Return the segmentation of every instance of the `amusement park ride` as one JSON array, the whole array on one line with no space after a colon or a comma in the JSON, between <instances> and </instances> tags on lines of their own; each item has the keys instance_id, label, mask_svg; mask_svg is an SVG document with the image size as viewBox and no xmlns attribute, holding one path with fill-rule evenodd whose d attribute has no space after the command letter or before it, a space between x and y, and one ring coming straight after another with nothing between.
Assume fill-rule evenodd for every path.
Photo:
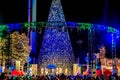
<instances>
[{"instance_id":1,"label":"amusement park ride","mask_svg":"<svg viewBox=\"0 0 120 80\"><path fill-rule=\"evenodd\" d=\"M92 59L95 52L94 48L95 46L94 42L95 40L95 31L105 31L107 33L111 34L112 40L112 44L111 48L112 52L112 59L108 59L104 57L105 53L101 53L100 51L100 59L102 67L110 68L110 70L113 65L120 65L120 60L118 59L116 59L116 41L118 37L119 39L120 34L119 30L116 29L110 26L94 24L90 23L71 22L66 22L64 16L64 15L61 4L60 0L52 0L52 2L49 15L48 20L47 22L37 22L36 19L36 6L37 0L28 0L28 22L22 23L18 23L10 24L0 25L0 35L2 38L4 30L5 31L10 31L10 32L15 30L26 29L28 30L28 34L30 39L30 44L32 48L32 50L36 55L36 37L38 36L35 34L42 31L42 28L45 28L46 32L44 33L47 34L47 37L50 36L48 39L53 40L50 38L53 38L55 37L51 35L56 35L58 37L58 32L61 32L61 35L64 36L65 36L66 41L69 46L66 45L65 47L69 47L70 53L69 51L64 53L65 52L60 53L59 55L60 57L56 56L61 59L59 60L62 62L59 66L58 63L58 61L51 62L51 58L55 59L56 60L55 56L52 54L55 52L57 53L61 52L61 48L59 52L56 50L59 50L59 48L55 49L52 49L55 51L50 51L48 50L53 48L45 49L46 46L47 48L48 44L47 40L45 41L43 41L42 47L45 47L40 49L41 53L40 54L43 52L45 53L45 50L51 52L49 53L53 56L49 59L49 57L44 55L40 55L40 56L41 57L38 57L43 59L43 61L47 59L42 57L47 57L49 60L45 62L43 62L44 64L39 66L45 67L49 64L54 64L60 67L61 66L66 69L67 67L64 66L67 66L74 64L74 58L71 45L70 42L68 33L68 29L71 29L76 28L80 30L88 30L88 35L89 53L88 51L89 55L90 61L89 59L89 64L92 69L94 69L96 68L95 63ZM34 58L33 64L37 64L36 62L37 60L36 58ZM61 41L59 43L61 44L65 42ZM38 60L41 62L39 64L43 64L42 63L39 58ZM105 47L100 48L105 50ZM72 71L72 68L67 69L70 70ZM68 72L70 74L72 74L72 72ZM64 65L63 67L62 63L64 63ZM46 38L46 35L43 37ZM46 54L49 54L47 51ZM61 39L59 40L62 40L62 38L60 37ZM57 35L55 34L56 32L57 34ZM58 38L54 38L56 39L58 39ZM66 55L69 54L69 56ZM65 57L64 58L64 59L61 58ZM52 45L51 46L54 48ZM56 40L55 42L57 42ZM52 44L54 44L53 42ZM61 46L63 46L62 44ZM64 49L63 51L65 51ZM50 31L47 31L48 30ZM46 45L43 45L44 44ZM62 54L63 53L65 54ZM60 56L61 55L63 56Z\"/></svg>"}]
</instances>

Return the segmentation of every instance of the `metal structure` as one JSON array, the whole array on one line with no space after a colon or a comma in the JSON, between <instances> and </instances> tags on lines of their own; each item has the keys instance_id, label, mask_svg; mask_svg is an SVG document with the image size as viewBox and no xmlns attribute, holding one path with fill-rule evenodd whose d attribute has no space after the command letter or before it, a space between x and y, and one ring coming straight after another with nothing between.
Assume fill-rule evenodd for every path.
<instances>
[{"instance_id":1,"label":"metal structure","mask_svg":"<svg viewBox=\"0 0 120 80\"><path fill-rule=\"evenodd\" d=\"M111 34L112 38L112 56L113 62L112 73L113 75L117 75L118 73L118 69L117 71L116 67L118 64L118 62L116 56L116 36L113 34Z\"/></svg>"},{"instance_id":2,"label":"metal structure","mask_svg":"<svg viewBox=\"0 0 120 80\"><path fill-rule=\"evenodd\" d=\"M83 30L88 29L88 30L92 28L95 30L108 32L109 33L114 34L115 37L116 35L117 39L120 35L120 31L117 29L110 26L95 24L87 23L73 22L66 22L67 29L68 28L75 28ZM30 27L29 24L31 25L31 30L32 29L34 28L32 26L38 25L36 27L36 29L46 27L46 24L53 24L53 23L58 25L58 26L62 25L58 22L26 22L24 23L18 23L10 24L0 25L0 36L2 36L4 30L7 30L9 27L10 31L15 30L19 30L23 28L29 29L28 28ZM57 26L56 28L58 28Z\"/></svg>"},{"instance_id":3,"label":"metal structure","mask_svg":"<svg viewBox=\"0 0 120 80\"><path fill-rule=\"evenodd\" d=\"M95 68L94 56L95 50L95 33L94 29L90 29L89 31L88 29L88 44L89 48L88 46L89 52L88 50L89 54L90 59L89 64L91 67L91 68Z\"/></svg>"},{"instance_id":4,"label":"metal structure","mask_svg":"<svg viewBox=\"0 0 120 80\"><path fill-rule=\"evenodd\" d=\"M36 58L37 52L37 38L36 25L27 24L29 25L28 30L28 34L27 35L30 39L30 45L32 49L31 52L32 55L36 55L35 56L31 56L32 60L31 63L36 64L37 62L36 63L37 59L37 56ZM38 11L36 11L37 7L36 9L37 5L37 0L28 0L28 20L29 24L31 22L36 22L36 18L37 16L36 12ZM30 30L31 28L35 30Z\"/></svg>"},{"instance_id":5,"label":"metal structure","mask_svg":"<svg viewBox=\"0 0 120 80\"><path fill-rule=\"evenodd\" d=\"M112 48L112 56L114 63L113 61L114 64L112 65L117 65L116 56L116 36L113 34L111 34L112 38L112 45L111 50Z\"/></svg>"}]
</instances>

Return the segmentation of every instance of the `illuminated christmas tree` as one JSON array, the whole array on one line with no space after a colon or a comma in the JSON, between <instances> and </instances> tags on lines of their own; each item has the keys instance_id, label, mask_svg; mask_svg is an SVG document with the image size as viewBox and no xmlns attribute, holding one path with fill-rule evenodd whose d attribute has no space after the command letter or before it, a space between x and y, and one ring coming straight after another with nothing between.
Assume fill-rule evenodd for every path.
<instances>
[{"instance_id":1,"label":"illuminated christmas tree","mask_svg":"<svg viewBox=\"0 0 120 80\"><path fill-rule=\"evenodd\" d=\"M24 34L26 33L19 34L19 32L13 32L10 36L11 40L10 49L11 53L11 57L12 59L21 61L24 65L25 61L26 63L30 52L30 48L31 49L29 45L29 38L26 38L28 37Z\"/></svg>"},{"instance_id":2,"label":"illuminated christmas tree","mask_svg":"<svg viewBox=\"0 0 120 80\"><path fill-rule=\"evenodd\" d=\"M62 68L62 71L65 71L66 68L69 72L70 75L72 72L72 66L74 61L74 57L71 44L69 36L68 31L64 31L64 29L66 26L66 24L62 8L60 0L53 0L51 6L48 19L48 22L46 26L47 26L45 30L45 31L42 44L42 48L40 49L40 53L38 61L39 61L40 67L44 68L49 64L54 64L58 67L56 68Z\"/></svg>"},{"instance_id":3,"label":"illuminated christmas tree","mask_svg":"<svg viewBox=\"0 0 120 80\"><path fill-rule=\"evenodd\" d=\"M26 63L30 52L31 48L29 45L29 38L26 37L25 33L19 34L19 32L15 31L17 32L13 32L12 35L11 33L9 37L8 35L4 38L0 37L0 61L1 63L0 64L3 64L5 62L6 63L10 63L7 61L15 60L13 61L19 60L17 61L21 61L22 64Z\"/></svg>"},{"instance_id":4,"label":"illuminated christmas tree","mask_svg":"<svg viewBox=\"0 0 120 80\"><path fill-rule=\"evenodd\" d=\"M5 49L6 51L6 45L7 39L0 37L0 61L1 63L0 64L3 64L3 60L4 62L6 60L6 56L5 51L6 53Z\"/></svg>"}]
</instances>

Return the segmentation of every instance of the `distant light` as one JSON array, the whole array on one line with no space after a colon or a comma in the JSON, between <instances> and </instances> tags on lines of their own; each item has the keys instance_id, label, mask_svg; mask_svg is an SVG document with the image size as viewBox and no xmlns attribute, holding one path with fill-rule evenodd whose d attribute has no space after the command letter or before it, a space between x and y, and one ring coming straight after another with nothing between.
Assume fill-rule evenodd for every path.
<instances>
[{"instance_id":1,"label":"distant light","mask_svg":"<svg viewBox=\"0 0 120 80\"><path fill-rule=\"evenodd\" d=\"M86 56L85 60L88 64L89 60L89 58L90 57Z\"/></svg>"},{"instance_id":2,"label":"distant light","mask_svg":"<svg viewBox=\"0 0 120 80\"><path fill-rule=\"evenodd\" d=\"M9 66L9 70L14 70L14 66Z\"/></svg>"},{"instance_id":3,"label":"distant light","mask_svg":"<svg viewBox=\"0 0 120 80\"><path fill-rule=\"evenodd\" d=\"M110 35L113 36L113 34Z\"/></svg>"},{"instance_id":4,"label":"distant light","mask_svg":"<svg viewBox=\"0 0 120 80\"><path fill-rule=\"evenodd\" d=\"M114 40L115 39L112 39L112 43Z\"/></svg>"},{"instance_id":5,"label":"distant light","mask_svg":"<svg viewBox=\"0 0 120 80\"><path fill-rule=\"evenodd\" d=\"M28 57L28 62L32 61L31 60L31 57Z\"/></svg>"},{"instance_id":6,"label":"distant light","mask_svg":"<svg viewBox=\"0 0 120 80\"><path fill-rule=\"evenodd\" d=\"M80 67L83 65L79 64L77 65Z\"/></svg>"},{"instance_id":7,"label":"distant light","mask_svg":"<svg viewBox=\"0 0 120 80\"><path fill-rule=\"evenodd\" d=\"M116 37L119 38L119 36Z\"/></svg>"}]
</instances>

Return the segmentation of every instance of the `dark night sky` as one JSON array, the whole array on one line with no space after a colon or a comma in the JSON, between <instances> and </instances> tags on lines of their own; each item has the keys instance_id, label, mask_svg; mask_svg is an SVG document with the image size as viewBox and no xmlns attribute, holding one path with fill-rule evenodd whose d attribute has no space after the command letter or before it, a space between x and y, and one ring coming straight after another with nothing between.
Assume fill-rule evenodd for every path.
<instances>
[{"instance_id":1,"label":"dark night sky","mask_svg":"<svg viewBox=\"0 0 120 80\"><path fill-rule=\"evenodd\" d=\"M106 0L61 0L65 16L66 17L66 21L70 21L83 22L87 22L103 24L104 21L105 3ZM29 0L1 0L0 3L0 12L4 23L10 23L19 22L23 22L27 21L27 1ZM119 8L120 6L118 0L107 0L108 2L108 9L105 10L107 10L106 23L108 25L114 25L115 27L119 25L120 25L120 8ZM50 6L52 0L38 0L37 7L37 17L38 15L37 20L40 21L47 21L48 14Z\"/></svg>"},{"instance_id":2,"label":"dark night sky","mask_svg":"<svg viewBox=\"0 0 120 80\"><path fill-rule=\"evenodd\" d=\"M119 0L61 0L63 8L64 13L65 15L66 21L84 22L96 23L99 24L104 24L113 26L119 29L120 27L117 26L120 26L120 5ZM12 23L27 22L27 15L28 9L27 11L28 4L27 0L1 0L0 3L0 15L4 24L7 23ZM51 3L52 0L38 0L37 3L37 21L47 21L48 16ZM105 8L105 1L108 1L108 5L106 9ZM83 38L83 44L86 39L87 38ZM78 40L77 36L76 38L75 37L76 41ZM76 33L75 33L73 34L80 35ZM105 14L106 12L106 17L104 16ZM84 48L86 47L85 45ZM118 53L120 52L119 50Z\"/></svg>"}]
</instances>

